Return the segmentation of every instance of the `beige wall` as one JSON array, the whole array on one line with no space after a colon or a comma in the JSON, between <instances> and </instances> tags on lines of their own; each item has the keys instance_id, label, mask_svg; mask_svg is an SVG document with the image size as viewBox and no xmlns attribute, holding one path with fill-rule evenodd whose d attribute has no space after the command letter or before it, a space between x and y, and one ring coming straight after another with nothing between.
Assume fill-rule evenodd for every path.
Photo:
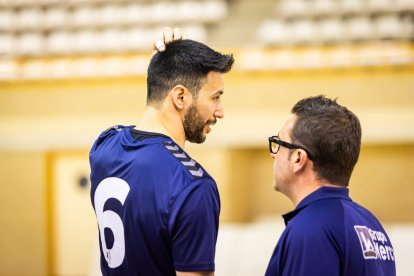
<instances>
[{"instance_id":1,"label":"beige wall","mask_svg":"<svg viewBox=\"0 0 414 276\"><path fill-rule=\"evenodd\" d=\"M414 67L400 68L380 68L369 70L348 70L282 73L278 72L233 72L226 76L226 85L224 98L225 118L216 124L206 143L202 145L188 145L188 150L216 179L221 193L223 222L244 222L256 219L263 215L279 214L291 210L292 205L284 196L272 190L272 163L267 150L267 137L276 133L283 123L292 105L302 97L323 93L333 97L337 97L360 117L363 128L363 149L351 185L351 194L356 201L369 208L381 219L388 222L414 222L414 201L409 199L414 192L414 126ZM50 246L57 246L53 231L58 229L51 218L55 210L47 210L46 205L53 209L53 197L48 203L46 194L50 194L56 184L52 179L50 152L87 151L99 132L114 124L135 124L145 105L145 77L112 79L9 82L0 83L0 173L2 189L0 204L0 248L5 251L0 261L0 274L29 274L36 272L52 271L56 265L52 258ZM48 229L47 221L53 222ZM52 180L47 187L47 179Z\"/></svg>"},{"instance_id":2,"label":"beige wall","mask_svg":"<svg viewBox=\"0 0 414 276\"><path fill-rule=\"evenodd\" d=\"M0 151L0 171L1 181L0 204L0 248L1 252L0 265L0 275L45 275L47 271L47 240L46 179L46 163L44 155L40 152L21 153L17 152L10 152Z\"/></svg>"},{"instance_id":3,"label":"beige wall","mask_svg":"<svg viewBox=\"0 0 414 276\"><path fill-rule=\"evenodd\" d=\"M355 172L351 180L351 194L355 201L359 202L369 209L382 220L389 222L414 222L414 202L413 198L414 190L414 143L408 143L406 144L391 144L367 145L362 148L360 159L355 169Z\"/></svg>"}]
</instances>

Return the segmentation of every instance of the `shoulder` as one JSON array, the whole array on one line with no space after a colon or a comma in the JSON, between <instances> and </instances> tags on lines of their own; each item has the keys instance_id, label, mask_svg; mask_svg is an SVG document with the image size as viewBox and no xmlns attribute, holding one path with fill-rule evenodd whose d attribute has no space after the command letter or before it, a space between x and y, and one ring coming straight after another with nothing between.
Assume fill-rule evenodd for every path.
<instances>
[{"instance_id":1,"label":"shoulder","mask_svg":"<svg viewBox=\"0 0 414 276\"><path fill-rule=\"evenodd\" d=\"M204 178L207 180L211 180L214 182L210 175L202 168L202 166L193 159L180 147L172 141L164 141L162 144L167 151L170 156L170 158L174 164L180 168L180 169L185 171L190 179L193 180Z\"/></svg>"},{"instance_id":2,"label":"shoulder","mask_svg":"<svg viewBox=\"0 0 414 276\"><path fill-rule=\"evenodd\" d=\"M320 200L309 205L302 209L288 224L280 240L281 245L280 250L289 255L286 259L295 260L300 256L315 261L315 258L322 256L327 260L331 259L332 262L336 262L343 254L345 235L344 223L341 202L333 200ZM307 263L309 261L303 261Z\"/></svg>"},{"instance_id":3,"label":"shoulder","mask_svg":"<svg viewBox=\"0 0 414 276\"><path fill-rule=\"evenodd\" d=\"M110 139L111 141L114 137L118 137L120 133L122 133L123 130L131 128L126 126L120 125L115 125L113 126L108 128L99 134L99 135L94 142L92 146L90 151L90 155L94 153L102 148L107 144Z\"/></svg>"},{"instance_id":4,"label":"shoulder","mask_svg":"<svg viewBox=\"0 0 414 276\"><path fill-rule=\"evenodd\" d=\"M299 237L302 237L306 239L319 237L329 233L336 236L339 235L343 236L345 219L343 203L339 200L335 199L325 199L316 201L304 208L300 212L288 225L288 227L292 233Z\"/></svg>"},{"instance_id":5,"label":"shoulder","mask_svg":"<svg viewBox=\"0 0 414 276\"><path fill-rule=\"evenodd\" d=\"M203 207L203 203L216 206L219 208L220 202L218 189L215 181L202 166L193 159L180 147L172 141L167 141L162 143L165 148L176 167L176 171L175 176L181 178L184 174L186 179L185 184L181 185L177 195L172 197L175 199L171 202L175 206L181 206L190 199L194 203L192 208L198 205ZM183 181L175 181L179 183Z\"/></svg>"},{"instance_id":6,"label":"shoulder","mask_svg":"<svg viewBox=\"0 0 414 276\"><path fill-rule=\"evenodd\" d=\"M317 219L317 221L331 220L334 219L334 221L343 218L344 212L344 204L341 200L333 198L335 199L324 199L318 200L312 203L307 206L299 213L298 217L301 217L301 221L306 221L313 220Z\"/></svg>"},{"instance_id":7,"label":"shoulder","mask_svg":"<svg viewBox=\"0 0 414 276\"><path fill-rule=\"evenodd\" d=\"M217 186L214 180L202 166L193 159L179 146L174 141L169 140L162 142L159 146L163 148L162 152L163 156L162 158L170 164L161 169L165 170L165 175L169 175L168 179L174 183L174 191L172 196L174 204L178 203L182 200L188 197L198 197L211 198L218 201L219 195Z\"/></svg>"}]
</instances>

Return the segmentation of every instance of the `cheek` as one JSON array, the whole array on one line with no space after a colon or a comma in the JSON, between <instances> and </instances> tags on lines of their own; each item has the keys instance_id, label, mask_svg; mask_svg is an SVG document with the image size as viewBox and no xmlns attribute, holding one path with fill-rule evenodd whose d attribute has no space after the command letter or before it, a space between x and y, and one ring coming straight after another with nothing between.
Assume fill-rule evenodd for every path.
<instances>
[{"instance_id":1,"label":"cheek","mask_svg":"<svg viewBox=\"0 0 414 276\"><path fill-rule=\"evenodd\" d=\"M207 121L209 119L211 119L214 113L214 107L210 105L203 105L199 107L199 115Z\"/></svg>"},{"instance_id":2,"label":"cheek","mask_svg":"<svg viewBox=\"0 0 414 276\"><path fill-rule=\"evenodd\" d=\"M273 171L275 175L278 171L279 171L278 166L276 159L274 159L273 162Z\"/></svg>"},{"instance_id":3,"label":"cheek","mask_svg":"<svg viewBox=\"0 0 414 276\"><path fill-rule=\"evenodd\" d=\"M285 160L285 162L281 159L284 157L280 156L276 156L276 158L274 160L273 166L273 170L275 174L279 174L286 170L287 169L286 167L287 165Z\"/></svg>"},{"instance_id":4,"label":"cheek","mask_svg":"<svg viewBox=\"0 0 414 276\"><path fill-rule=\"evenodd\" d=\"M205 112L209 112L215 109L215 107L216 103L211 99L205 98L198 102L199 104L199 108Z\"/></svg>"}]
</instances>

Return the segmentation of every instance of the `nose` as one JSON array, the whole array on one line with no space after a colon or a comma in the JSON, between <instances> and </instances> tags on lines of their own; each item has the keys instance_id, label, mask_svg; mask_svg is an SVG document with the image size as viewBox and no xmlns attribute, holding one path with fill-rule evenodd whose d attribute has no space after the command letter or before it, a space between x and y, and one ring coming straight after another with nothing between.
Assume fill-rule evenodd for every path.
<instances>
[{"instance_id":1,"label":"nose","mask_svg":"<svg viewBox=\"0 0 414 276\"><path fill-rule=\"evenodd\" d=\"M218 104L214 113L214 115L216 118L220 118L220 119L224 118L224 107L221 101L220 102L219 104Z\"/></svg>"}]
</instances>

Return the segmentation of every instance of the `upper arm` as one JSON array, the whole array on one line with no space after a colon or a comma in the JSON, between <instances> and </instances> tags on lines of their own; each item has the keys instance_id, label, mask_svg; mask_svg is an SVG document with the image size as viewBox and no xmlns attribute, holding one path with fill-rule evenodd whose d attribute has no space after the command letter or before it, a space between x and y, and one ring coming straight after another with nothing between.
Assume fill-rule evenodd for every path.
<instances>
[{"instance_id":1,"label":"upper arm","mask_svg":"<svg viewBox=\"0 0 414 276\"><path fill-rule=\"evenodd\" d=\"M178 199L175 208L175 217L171 223L172 243L172 250L175 269L182 271L214 271L215 266L214 261L219 219L219 200L217 190L214 181L210 179L203 179L196 183L188 190L183 193Z\"/></svg>"}]
</instances>

